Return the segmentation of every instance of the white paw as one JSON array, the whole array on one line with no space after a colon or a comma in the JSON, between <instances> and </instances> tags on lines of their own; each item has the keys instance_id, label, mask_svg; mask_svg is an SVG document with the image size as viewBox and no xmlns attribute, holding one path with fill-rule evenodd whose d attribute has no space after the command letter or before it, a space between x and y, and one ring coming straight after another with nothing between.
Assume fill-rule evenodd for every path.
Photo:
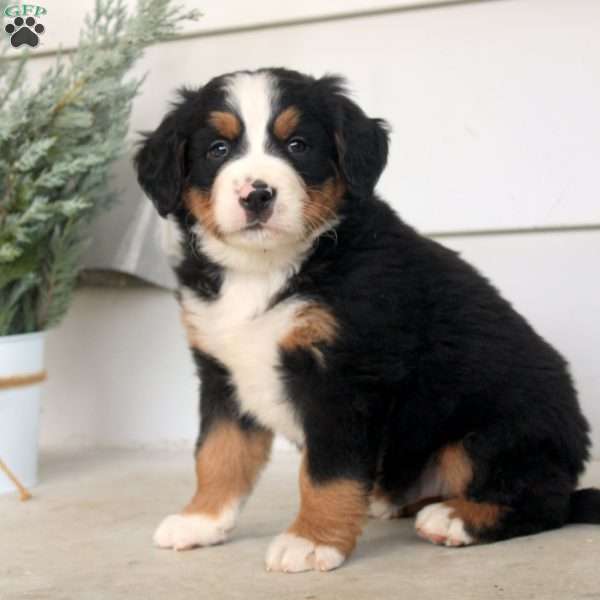
<instances>
[{"instance_id":1,"label":"white paw","mask_svg":"<svg viewBox=\"0 0 600 600\"><path fill-rule=\"evenodd\" d=\"M336 568L344 562L345 556L333 546L317 545L308 539L291 534L285 533L274 538L269 547L266 554L266 567L268 571L280 571L288 573L295 573L309 570L328 571Z\"/></svg>"},{"instance_id":2,"label":"white paw","mask_svg":"<svg viewBox=\"0 0 600 600\"><path fill-rule=\"evenodd\" d=\"M448 546L462 546L471 544L475 541L465 530L463 520L457 517L451 517L452 509L443 503L435 503L427 506L420 510L416 517L415 528L419 536L436 544L440 544Z\"/></svg>"},{"instance_id":3,"label":"white paw","mask_svg":"<svg viewBox=\"0 0 600 600\"><path fill-rule=\"evenodd\" d=\"M182 550L202 546L216 545L225 541L227 534L233 527L235 519L232 514L225 514L232 511L225 511L219 517L215 518L207 515L195 514L174 514L167 517L162 521L154 533L153 540L156 546L162 548L171 548L175 550Z\"/></svg>"},{"instance_id":4,"label":"white paw","mask_svg":"<svg viewBox=\"0 0 600 600\"><path fill-rule=\"evenodd\" d=\"M372 518L383 519L393 519L398 517L401 511L399 507L382 498L371 498L369 503L368 516Z\"/></svg>"}]
</instances>

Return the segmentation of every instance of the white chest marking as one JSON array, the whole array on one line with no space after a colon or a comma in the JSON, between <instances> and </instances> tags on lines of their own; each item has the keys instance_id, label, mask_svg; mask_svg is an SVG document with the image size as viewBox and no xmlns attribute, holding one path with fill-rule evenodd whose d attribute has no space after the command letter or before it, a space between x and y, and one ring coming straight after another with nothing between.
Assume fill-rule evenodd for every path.
<instances>
[{"instance_id":1,"label":"white chest marking","mask_svg":"<svg viewBox=\"0 0 600 600\"><path fill-rule=\"evenodd\" d=\"M296 444L303 444L303 433L296 421L291 403L287 400L278 370L279 362L279 350L278 343L293 326L294 316L303 303L299 300L287 300L266 311L270 301L281 288L288 277L288 272L283 271L250 273L227 271L218 299L211 301L204 301L196 297L190 289L182 288L181 304L187 318L196 330L195 334L201 349L217 359L229 369L235 387L242 412L248 412L265 426L285 436Z\"/></svg>"}]
</instances>

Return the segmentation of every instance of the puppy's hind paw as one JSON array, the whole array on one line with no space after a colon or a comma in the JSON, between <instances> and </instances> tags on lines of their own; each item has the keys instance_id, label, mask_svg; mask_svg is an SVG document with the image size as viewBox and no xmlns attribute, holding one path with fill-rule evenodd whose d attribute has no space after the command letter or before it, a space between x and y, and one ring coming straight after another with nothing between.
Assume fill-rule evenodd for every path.
<instances>
[{"instance_id":1,"label":"puppy's hind paw","mask_svg":"<svg viewBox=\"0 0 600 600\"><path fill-rule=\"evenodd\" d=\"M442 502L429 505L420 510L416 517L415 527L418 535L423 538L436 544L449 546L453 547L473 544L476 541L466 532L463 520L453 515L453 509L445 503Z\"/></svg>"}]
</instances>

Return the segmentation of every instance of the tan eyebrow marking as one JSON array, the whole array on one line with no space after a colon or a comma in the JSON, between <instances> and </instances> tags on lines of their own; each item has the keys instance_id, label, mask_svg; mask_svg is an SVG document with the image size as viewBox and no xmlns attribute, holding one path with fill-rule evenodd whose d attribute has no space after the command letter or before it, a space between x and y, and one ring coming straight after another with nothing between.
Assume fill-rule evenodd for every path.
<instances>
[{"instance_id":1,"label":"tan eyebrow marking","mask_svg":"<svg viewBox=\"0 0 600 600\"><path fill-rule=\"evenodd\" d=\"M301 115L301 114L298 108L294 106L290 106L280 113L275 120L274 125L274 133L279 139L284 140L288 138L298 125Z\"/></svg>"},{"instance_id":2,"label":"tan eyebrow marking","mask_svg":"<svg viewBox=\"0 0 600 600\"><path fill-rule=\"evenodd\" d=\"M241 125L239 119L232 113L221 111L212 111L209 116L208 121L220 134L228 139L232 140L238 137L241 131Z\"/></svg>"}]
</instances>

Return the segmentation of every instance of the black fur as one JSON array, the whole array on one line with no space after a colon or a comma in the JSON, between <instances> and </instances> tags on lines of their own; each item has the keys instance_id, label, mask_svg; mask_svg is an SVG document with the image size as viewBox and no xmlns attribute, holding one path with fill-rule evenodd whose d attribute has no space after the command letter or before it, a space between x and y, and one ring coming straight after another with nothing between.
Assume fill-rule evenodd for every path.
<instances>
[{"instance_id":1,"label":"black fur","mask_svg":"<svg viewBox=\"0 0 600 600\"><path fill-rule=\"evenodd\" d=\"M600 490L592 488L578 490L571 495L569 511L567 522L572 523L589 523L600 524Z\"/></svg>"},{"instance_id":2,"label":"black fur","mask_svg":"<svg viewBox=\"0 0 600 600\"><path fill-rule=\"evenodd\" d=\"M346 95L339 78L316 79L276 68L270 71L280 80L283 105L295 104L312 119L309 134L319 141L316 158L293 163L308 185L320 184L337 171L343 175L347 191L336 230L320 237L299 271L273 300L274 305L296 295L325 305L334 314L340 331L335 343L321 346L325 367L309 351L281 352L281 374L305 434L310 474L318 482L342 477L358 479L370 490L376 481L392 498L399 498L417 478L433 455L447 444L462 441L475 472L466 494L470 500L495 504L508 509L495 527L475 532L479 539L496 540L557 527L567 522L600 522L600 491L574 491L589 454L588 424L581 413L566 361L525 321L483 276L451 250L422 236L400 220L391 208L372 193L387 159L387 129L381 120L369 119ZM180 198L186 179L207 190L215 174L200 167L208 136L199 115L223 100L218 78L200 92L186 92L182 102L146 140L136 159L140 182L162 214L173 213L184 232L183 259L176 271L181 283L205 299L218 298L223 269L195 250L190 226L194 219L181 208ZM203 429L218 415L245 420L246 426L257 426L248 415L240 415L226 368L199 352L194 353L203 383Z\"/></svg>"},{"instance_id":3,"label":"black fur","mask_svg":"<svg viewBox=\"0 0 600 600\"><path fill-rule=\"evenodd\" d=\"M333 77L324 77L317 84L320 111L324 110L329 122L329 131L335 140L339 164L350 194L359 199L370 196L387 162L388 152L388 124L381 119L369 119L355 103L345 96L346 91L341 78Z\"/></svg>"},{"instance_id":4,"label":"black fur","mask_svg":"<svg viewBox=\"0 0 600 600\"><path fill-rule=\"evenodd\" d=\"M571 494L588 456L588 426L581 413L564 359L527 324L483 277L451 251L423 237L399 220L386 204L375 198L350 207L337 231L337 240L323 239L293 283L294 293L316 298L333 309L344 335L335 346L322 348L328 369L320 372L308 356L286 355L282 358L291 395L306 423L307 447L317 475L325 479L340 471L372 482L378 463L377 482L392 495L400 496L417 477L436 450L461 439L474 465L475 476L468 490L469 499L512 507L497 531L478 532L480 538L499 539L560 526L568 519ZM327 463L320 466L318 455L327 450Z\"/></svg>"},{"instance_id":5,"label":"black fur","mask_svg":"<svg viewBox=\"0 0 600 600\"><path fill-rule=\"evenodd\" d=\"M163 121L156 131L146 136L145 142L135 157L135 164L138 174L138 182L148 196L152 199L157 210L161 216L165 216L176 209L183 190L185 143L178 129L176 113L171 113Z\"/></svg>"}]
</instances>

